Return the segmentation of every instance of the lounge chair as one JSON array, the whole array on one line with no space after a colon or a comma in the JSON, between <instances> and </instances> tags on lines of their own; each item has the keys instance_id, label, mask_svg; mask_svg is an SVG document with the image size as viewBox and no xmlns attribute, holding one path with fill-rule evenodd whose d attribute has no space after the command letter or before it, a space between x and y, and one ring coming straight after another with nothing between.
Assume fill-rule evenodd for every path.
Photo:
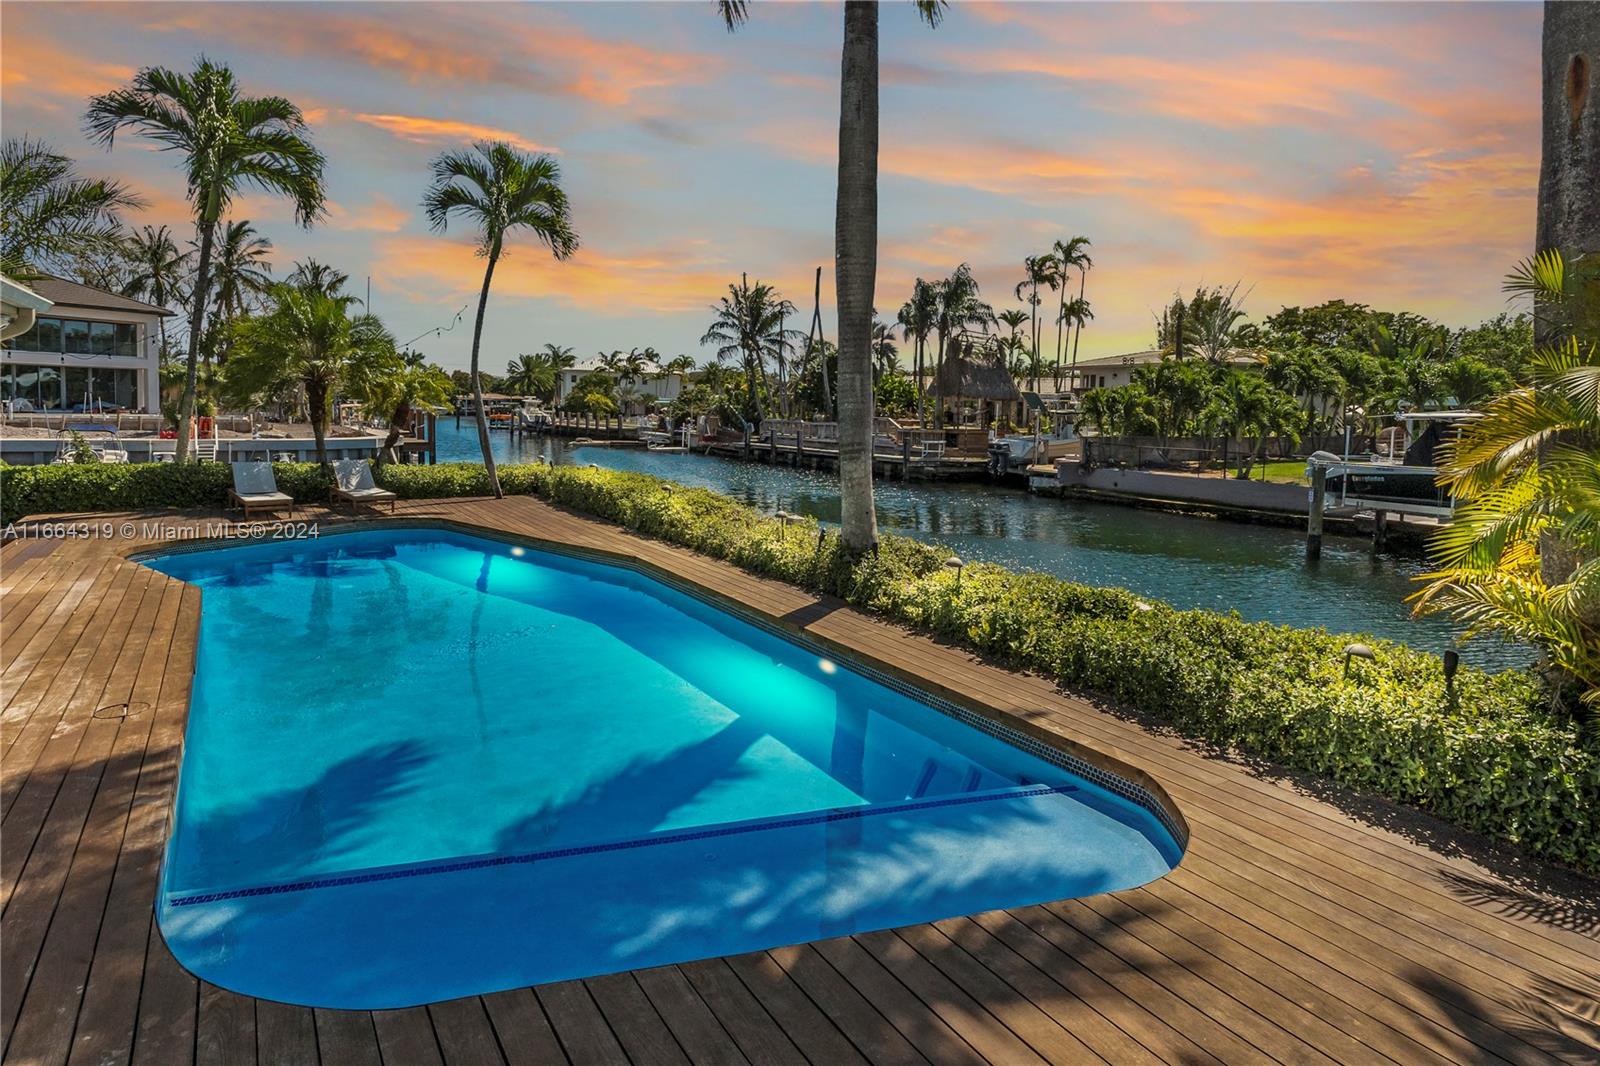
<instances>
[{"instance_id":1,"label":"lounge chair","mask_svg":"<svg viewBox=\"0 0 1600 1066\"><path fill-rule=\"evenodd\" d=\"M232 463L233 485L229 493L231 503L238 505L247 521L253 511L260 510L271 512L286 508L293 515L294 499L278 490L270 463L258 461Z\"/></svg>"},{"instance_id":2,"label":"lounge chair","mask_svg":"<svg viewBox=\"0 0 1600 1066\"><path fill-rule=\"evenodd\" d=\"M357 503L376 503L387 501L391 503L391 512L395 509L397 498L395 493L376 486L373 480L371 467L365 459L335 460L335 482L333 493L334 501L343 500L351 503L353 509Z\"/></svg>"}]
</instances>

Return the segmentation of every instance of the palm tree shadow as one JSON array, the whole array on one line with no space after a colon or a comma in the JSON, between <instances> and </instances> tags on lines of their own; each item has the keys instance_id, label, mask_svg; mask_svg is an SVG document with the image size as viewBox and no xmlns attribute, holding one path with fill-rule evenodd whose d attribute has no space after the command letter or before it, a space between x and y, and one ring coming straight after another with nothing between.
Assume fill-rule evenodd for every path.
<instances>
[{"instance_id":1,"label":"palm tree shadow","mask_svg":"<svg viewBox=\"0 0 1600 1066\"><path fill-rule=\"evenodd\" d=\"M190 804L179 804L168 890L235 888L345 868L364 835L387 804L415 788L419 774L432 758L420 743L410 741L376 746L332 764L310 784L267 792L243 804L199 812ZM376 865L358 858L356 865Z\"/></svg>"},{"instance_id":2,"label":"palm tree shadow","mask_svg":"<svg viewBox=\"0 0 1600 1066\"><path fill-rule=\"evenodd\" d=\"M589 839L625 839L655 832L673 812L696 797L711 783L724 785L755 776L755 771L738 766L741 755L768 734L743 718L736 718L715 734L672 751L659 758L638 757L617 772L568 799L547 805L497 831L495 848L498 853L521 853L536 849L578 827L601 827L599 838L586 834Z\"/></svg>"}]
</instances>

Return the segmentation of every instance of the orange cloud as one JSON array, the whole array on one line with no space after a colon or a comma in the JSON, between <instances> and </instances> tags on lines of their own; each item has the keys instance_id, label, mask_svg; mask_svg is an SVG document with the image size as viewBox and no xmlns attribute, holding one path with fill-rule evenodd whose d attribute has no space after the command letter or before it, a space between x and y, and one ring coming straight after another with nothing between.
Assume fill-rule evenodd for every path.
<instances>
[{"instance_id":1,"label":"orange cloud","mask_svg":"<svg viewBox=\"0 0 1600 1066\"><path fill-rule=\"evenodd\" d=\"M386 131L403 140L421 144L444 142L462 143L483 140L504 141L527 152L542 153L559 153L559 149L544 145L512 132L490 126L458 121L397 114L353 113L350 118Z\"/></svg>"},{"instance_id":2,"label":"orange cloud","mask_svg":"<svg viewBox=\"0 0 1600 1066\"><path fill-rule=\"evenodd\" d=\"M401 232L412 218L413 214L382 195L375 195L372 201L360 208L350 209L331 201L327 205L328 216L327 225L335 230L393 233Z\"/></svg>"},{"instance_id":3,"label":"orange cloud","mask_svg":"<svg viewBox=\"0 0 1600 1066\"><path fill-rule=\"evenodd\" d=\"M9 105L28 103L50 110L85 106L89 97L112 90L129 81L135 72L133 66L103 62L61 49L49 37L22 30L13 23L7 25L0 54L0 81ZM12 23L13 14L8 9L7 20Z\"/></svg>"},{"instance_id":4,"label":"orange cloud","mask_svg":"<svg viewBox=\"0 0 1600 1066\"><path fill-rule=\"evenodd\" d=\"M622 307L630 314L655 313L670 314L705 310L725 287L734 272L721 258L707 253L704 243L617 253L583 247L567 261L556 261L546 250L530 241L514 248L497 265L491 298L556 299L582 309L615 314ZM484 264L472 242L442 237L398 237L380 241L374 259L382 264L383 280L422 298L436 299L443 293L475 298L482 280Z\"/></svg>"}]
</instances>

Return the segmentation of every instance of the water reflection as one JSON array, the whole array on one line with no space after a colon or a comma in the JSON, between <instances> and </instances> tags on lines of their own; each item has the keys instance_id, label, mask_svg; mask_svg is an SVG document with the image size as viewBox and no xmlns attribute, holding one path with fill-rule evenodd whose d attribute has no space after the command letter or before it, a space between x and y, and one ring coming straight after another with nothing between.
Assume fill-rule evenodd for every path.
<instances>
[{"instance_id":1,"label":"water reflection","mask_svg":"<svg viewBox=\"0 0 1600 1066\"><path fill-rule=\"evenodd\" d=\"M1423 567L1421 560L1370 556L1365 540L1333 537L1325 541L1321 564L1307 566L1299 531L1100 504L1052 499L976 484L886 481L876 485L877 514L882 529L945 544L964 559L1040 571L1087 584L1119 586L1181 606L1236 611L1246 618L1300 626L1321 626L1337 632L1366 632L1438 652L1452 645L1453 629L1443 618L1412 619L1405 601ZM636 449L572 448L558 439L492 434L497 460L595 463L604 467L644 472L719 491L764 511L789 510L834 523L840 519L837 483L832 474L682 454L664 454ZM1525 648L1476 640L1463 648L1464 660L1497 668L1529 661ZM441 419L440 461L477 459L479 447L469 422L456 431L452 420Z\"/></svg>"}]
</instances>

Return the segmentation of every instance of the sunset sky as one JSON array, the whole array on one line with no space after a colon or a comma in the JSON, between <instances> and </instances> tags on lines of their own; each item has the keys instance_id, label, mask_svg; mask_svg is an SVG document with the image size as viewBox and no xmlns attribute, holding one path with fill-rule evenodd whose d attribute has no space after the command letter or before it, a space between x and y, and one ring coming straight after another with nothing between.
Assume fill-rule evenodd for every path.
<instances>
[{"instance_id":1,"label":"sunset sky","mask_svg":"<svg viewBox=\"0 0 1600 1066\"><path fill-rule=\"evenodd\" d=\"M1074 233L1091 237L1095 263L1086 292L1097 317L1082 337L1086 357L1148 347L1154 310L1178 288L1243 280L1252 317L1337 296L1470 325L1504 308L1498 280L1532 243L1538 164L1540 6L1533 4L1318 5L954 4L938 31L919 24L909 3L886 3L882 11L879 310L892 319L916 276L940 277L967 260L996 308L1011 306L1022 258ZM402 341L448 320L477 294L482 268L468 231L430 232L418 206L433 154L487 136L558 154L583 248L564 264L522 239L497 274L485 333L484 368L555 341L580 354L646 345L699 358L710 306L742 272L774 283L809 315L813 270L823 265L826 333L833 339L831 252L841 15L837 4L754 4L750 25L729 36L708 2L633 4L201 4L47 5L4 3L1 116L5 136L38 135L80 161L82 172L126 179L151 205L131 218L193 233L177 160L130 135L108 153L88 143L79 127L88 95L123 84L141 64L189 68L200 53L232 65L248 93L286 95L305 110L328 161L329 216L309 232L294 227L289 205L252 192L234 206L275 242L278 274L310 255L350 272L358 293L370 273L374 308ZM471 318L420 348L448 367L466 365Z\"/></svg>"}]
</instances>

